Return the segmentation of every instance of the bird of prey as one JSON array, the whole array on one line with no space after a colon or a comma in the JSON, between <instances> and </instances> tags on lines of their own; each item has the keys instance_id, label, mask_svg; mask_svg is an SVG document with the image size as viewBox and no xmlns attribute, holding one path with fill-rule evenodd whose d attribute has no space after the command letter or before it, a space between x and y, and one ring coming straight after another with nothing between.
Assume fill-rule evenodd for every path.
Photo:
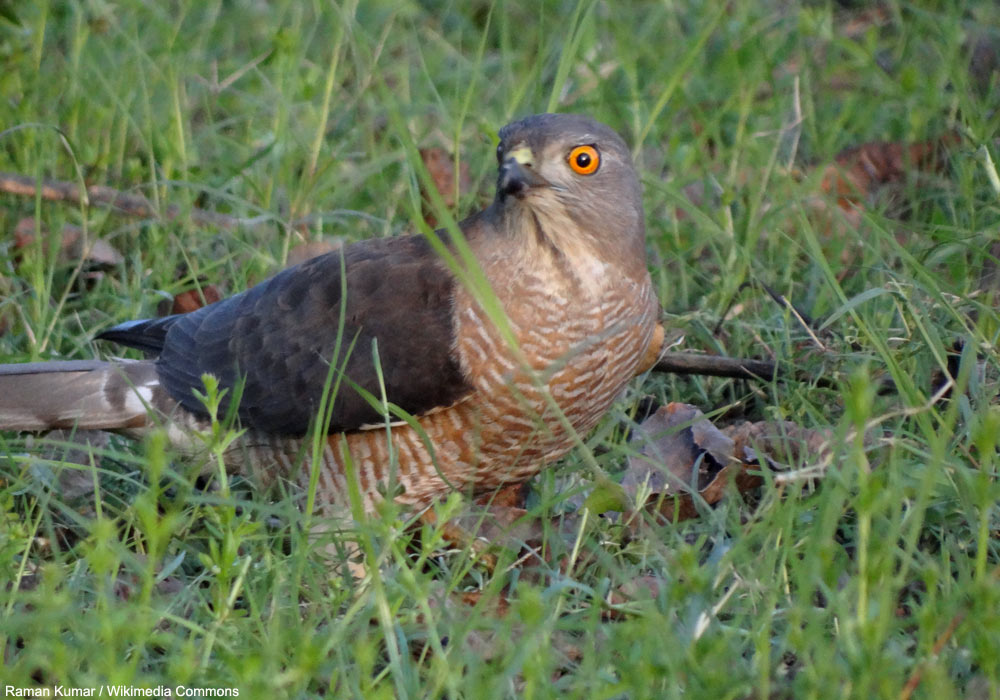
<instances>
[{"instance_id":1,"label":"bird of prey","mask_svg":"<svg viewBox=\"0 0 1000 700\"><path fill-rule=\"evenodd\" d=\"M318 469L317 505L331 513L347 504L348 474L354 474L367 509L390 493L399 502L423 507L452 488L475 493L526 479L571 449L598 422L634 376L654 364L662 339L658 305L646 265L642 190L626 144L611 128L582 115L538 114L507 125L499 132L497 194L489 206L458 223L459 232L437 231L437 245L423 235L364 240L287 269L248 290L188 314L122 323L97 336L151 355L148 360L76 361L0 365L0 429L26 431L72 428L109 430L139 436L155 426L166 426L170 441L181 450L195 451L201 442L193 436L211 426L196 390L203 390L202 374L214 375L222 387L239 394L238 422L246 431L225 457L229 471L245 471L264 484L280 478L308 486L312 468ZM310 431L323 407L324 386L335 386L320 462L312 465Z\"/></svg>"}]
</instances>

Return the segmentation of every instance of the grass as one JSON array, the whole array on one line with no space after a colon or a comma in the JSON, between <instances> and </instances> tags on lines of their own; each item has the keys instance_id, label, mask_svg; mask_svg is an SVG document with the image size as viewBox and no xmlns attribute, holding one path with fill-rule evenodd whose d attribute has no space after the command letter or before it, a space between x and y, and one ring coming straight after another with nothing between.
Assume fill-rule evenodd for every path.
<instances>
[{"instance_id":1,"label":"grass","mask_svg":"<svg viewBox=\"0 0 1000 700\"><path fill-rule=\"evenodd\" d=\"M863 24L861 11L821 2L699 3L495 2L47 2L13 5L21 25L0 22L0 169L141 191L156 202L262 218L265 224L232 232L171 221L126 219L105 211L0 195L0 231L35 216L37 236L27 247L1 246L0 359L7 362L106 355L92 340L95 329L155 313L159 300L209 282L232 294L276 271L302 238L357 239L415 231L421 218L421 165L411 146L443 146L467 163L474 183L453 209L461 217L490 196L496 129L514 117L548 109L588 113L617 128L633 146L645 189L651 273L669 320L686 334L685 347L765 357L833 380L833 389L802 382L760 385L706 378L643 376L586 444L603 469L619 474L627 451L619 425L641 395L689 402L726 420L789 420L836 434L834 459L821 480L766 485L749 500L734 494L695 521L644 527L638 537L578 506L592 487L580 450L534 480L530 504L540 522L565 514L564 526L543 528L544 547L567 555L565 567L526 566L504 551L494 574L442 541L441 529L424 526L415 541L396 510L351 527L379 564L363 587L330 572L325 552L343 536L310 537L291 498L267 497L236 476L227 491L202 491L195 466L172 456L159 435L138 446L114 439L79 458L59 438L0 437L0 685L238 688L242 697L658 697L764 698L897 697L918 679L913 697L1000 697L1000 585L996 308L977 283L1000 220L996 179L999 79L969 71L975 42L997 47L1000 13L991 1L884 3L881 24ZM849 224L821 188L822 168L842 149L869 141L922 142L953 130L961 135L942 173L908 173L890 199L868 199L859 221ZM69 222L117 247L125 261L97 277L42 243ZM770 301L755 283L768 284L827 326L819 348L791 313ZM613 622L601 615L612 590L650 577L657 584ZM957 339L966 343L954 392L933 402L935 383ZM456 604L451 593L481 591L476 606ZM851 432L867 427L875 448ZM442 510L466 509L454 498Z\"/></svg>"}]
</instances>

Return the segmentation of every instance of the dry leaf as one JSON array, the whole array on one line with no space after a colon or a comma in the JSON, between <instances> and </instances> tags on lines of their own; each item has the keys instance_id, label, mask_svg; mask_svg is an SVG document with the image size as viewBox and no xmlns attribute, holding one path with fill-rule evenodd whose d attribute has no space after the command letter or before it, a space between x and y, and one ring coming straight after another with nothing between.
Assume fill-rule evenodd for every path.
<instances>
[{"instance_id":1,"label":"dry leaf","mask_svg":"<svg viewBox=\"0 0 1000 700\"><path fill-rule=\"evenodd\" d=\"M135 568L121 567L117 577L115 577L113 591L118 600L127 601L133 600L143 592L143 579L137 572L140 567L144 567L148 561L145 554L138 552L134 554ZM184 590L185 584L181 578L173 575L168 575L161 578L158 576L152 590L155 595L171 598L178 595ZM155 566L156 573L161 573L163 561Z\"/></svg>"},{"instance_id":2,"label":"dry leaf","mask_svg":"<svg viewBox=\"0 0 1000 700\"><path fill-rule=\"evenodd\" d=\"M470 503L465 509L440 525L441 538L456 549L470 550L484 567L491 571L497 566L498 548L503 548L517 557L517 566L522 567L521 580L532 580L543 576L558 562L561 569L568 563L567 557L579 523L579 517L571 512L546 519L540 518L519 507L502 505L497 503ZM426 524L438 525L437 513L433 509L424 512L419 519ZM579 554L576 564L581 565L586 554ZM533 565L542 565L537 571Z\"/></svg>"},{"instance_id":3,"label":"dry leaf","mask_svg":"<svg viewBox=\"0 0 1000 700\"><path fill-rule=\"evenodd\" d=\"M448 523L472 536L482 539L494 545L506 546L518 552L524 545L535 547L540 543L543 533L538 519L529 517L527 511L521 508L492 505L484 507L474 507L452 518Z\"/></svg>"},{"instance_id":4,"label":"dry leaf","mask_svg":"<svg viewBox=\"0 0 1000 700\"><path fill-rule=\"evenodd\" d=\"M210 283L206 277L198 275L190 270L186 264L182 263L175 270L174 279L181 283L183 291L179 292L172 298L161 299L156 308L157 316L162 316L190 313L210 304L220 301L224 296L222 290L214 284Z\"/></svg>"},{"instance_id":5,"label":"dry leaf","mask_svg":"<svg viewBox=\"0 0 1000 700\"><path fill-rule=\"evenodd\" d=\"M123 256L104 239L92 237L86 241L81 227L65 224L62 229L59 245L59 259L64 262L76 262L82 260L90 270L113 267L123 262ZM36 230L38 226L34 217L24 217L17 223L14 233L14 250L23 250L34 243ZM49 238L43 225L42 229L42 250L48 252Z\"/></svg>"},{"instance_id":6,"label":"dry leaf","mask_svg":"<svg viewBox=\"0 0 1000 700\"><path fill-rule=\"evenodd\" d=\"M509 612L510 608L510 604L507 598L503 595L499 595L488 599L486 604L480 606L480 611L493 617L498 618L504 618ZM453 595L462 605L471 606L479 605L483 600L483 591L469 591L458 593Z\"/></svg>"},{"instance_id":7,"label":"dry leaf","mask_svg":"<svg viewBox=\"0 0 1000 700\"><path fill-rule=\"evenodd\" d=\"M221 299L222 295L218 288L210 284L205 284L199 289L189 289L179 293L173 298L163 299L158 303L156 312L158 317L189 313Z\"/></svg>"},{"instance_id":8,"label":"dry leaf","mask_svg":"<svg viewBox=\"0 0 1000 700\"><path fill-rule=\"evenodd\" d=\"M907 206L902 194L909 173L935 173L943 171L947 164L947 152L961 140L957 133L951 132L939 138L911 144L876 141L845 149L824 169L820 187L826 198L817 197L810 205L817 216L817 228L824 242L825 253L832 258L839 258L844 267L839 277L849 274L854 259L862 245L856 238L845 234L844 228L856 229L861 223L864 211L881 200L886 204L889 215L899 218L904 216ZM854 244L844 243L856 239Z\"/></svg>"},{"instance_id":9,"label":"dry leaf","mask_svg":"<svg viewBox=\"0 0 1000 700\"><path fill-rule=\"evenodd\" d=\"M808 429L788 421L744 422L719 430L696 408L687 404L672 403L660 409L637 428L629 442L640 452L630 458L621 486L634 503L643 485L651 492L644 506L669 521L689 519L698 515L694 493L709 506L721 500L730 481L742 493L757 488L764 482L761 470L781 471L824 463L831 455L832 430Z\"/></svg>"},{"instance_id":10,"label":"dry leaf","mask_svg":"<svg viewBox=\"0 0 1000 700\"><path fill-rule=\"evenodd\" d=\"M846 212L852 211L874 195L878 188L890 184L903 183L908 171L940 172L946 164L947 150L959 142L958 134L950 133L939 138L908 145L892 142L871 142L845 149L837 155L834 163L825 168L820 187L824 193L836 196L838 205Z\"/></svg>"},{"instance_id":11,"label":"dry leaf","mask_svg":"<svg viewBox=\"0 0 1000 700\"><path fill-rule=\"evenodd\" d=\"M670 491L689 491L692 485L699 491L705 488L732 459L733 442L720 431L694 406L678 403L670 403L659 410L638 426L629 443L639 446L639 455L631 457L621 485L627 494L634 497L639 486L646 482L655 493ZM696 462L699 468L696 474L691 471Z\"/></svg>"},{"instance_id":12,"label":"dry leaf","mask_svg":"<svg viewBox=\"0 0 1000 700\"><path fill-rule=\"evenodd\" d=\"M615 606L643 600L655 600L659 595L664 583L660 577L652 575L643 575L620 585L608 594L608 603ZM605 609L602 614L602 618L610 620L620 620L627 616L623 612L613 609Z\"/></svg>"},{"instance_id":13,"label":"dry leaf","mask_svg":"<svg viewBox=\"0 0 1000 700\"><path fill-rule=\"evenodd\" d=\"M442 644L458 643L484 661L498 660L516 651L525 633L525 625L515 620L505 625L496 625L491 621L505 619L508 615L512 604L504 594L490 595L480 592L456 592L445 594L440 586L428 596L429 607L436 612L439 619L437 629L450 629L465 628L466 632L456 639L442 639ZM561 657L561 669L556 672L557 676L584 657L577 635L561 630L555 630L547 639L549 647ZM430 647L419 643L413 645L413 654L418 657L433 653ZM418 624L426 625L428 620L422 615L417 615ZM469 629L469 620L486 624L475 624ZM598 641L604 641L599 634Z\"/></svg>"},{"instance_id":14,"label":"dry leaf","mask_svg":"<svg viewBox=\"0 0 1000 700\"><path fill-rule=\"evenodd\" d=\"M205 306L216 302L222 300L222 294L216 286L211 284L207 284L198 289L193 289L187 290L178 294L174 297L170 311L171 314L183 314L192 312Z\"/></svg>"},{"instance_id":15,"label":"dry leaf","mask_svg":"<svg viewBox=\"0 0 1000 700\"><path fill-rule=\"evenodd\" d=\"M640 454L630 457L621 485L627 496L634 502L644 486L651 492L645 506L656 511L667 520L681 520L696 517L698 513L691 493L696 492L709 504L717 502L722 496L730 474L743 468L733 457L734 441L722 433L696 408L686 404L672 403L661 408L637 428L629 440Z\"/></svg>"},{"instance_id":16,"label":"dry leaf","mask_svg":"<svg viewBox=\"0 0 1000 700\"><path fill-rule=\"evenodd\" d=\"M526 482L512 483L504 486L494 491L488 492L475 499L476 505L492 505L513 508L524 508L527 496L530 491L530 482Z\"/></svg>"},{"instance_id":17,"label":"dry leaf","mask_svg":"<svg viewBox=\"0 0 1000 700\"><path fill-rule=\"evenodd\" d=\"M861 38L870 28L880 28L890 23L892 16L889 9L881 5L876 5L872 7L843 13L841 16L843 20L839 28L841 33L848 38L855 39Z\"/></svg>"},{"instance_id":18,"label":"dry leaf","mask_svg":"<svg viewBox=\"0 0 1000 700\"><path fill-rule=\"evenodd\" d=\"M762 456L768 467L774 470L781 470L799 467L806 463L817 462L830 454L830 444L833 434L832 430L804 428L790 421L763 421L759 422L745 422L726 427L723 432L734 440L734 457L748 464L759 464Z\"/></svg>"}]
</instances>

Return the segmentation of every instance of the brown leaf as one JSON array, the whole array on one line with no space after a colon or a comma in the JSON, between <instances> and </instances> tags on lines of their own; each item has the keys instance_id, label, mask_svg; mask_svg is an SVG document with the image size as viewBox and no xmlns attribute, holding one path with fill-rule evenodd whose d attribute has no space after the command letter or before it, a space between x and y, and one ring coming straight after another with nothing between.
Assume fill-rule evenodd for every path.
<instances>
[{"instance_id":1,"label":"brown leaf","mask_svg":"<svg viewBox=\"0 0 1000 700\"><path fill-rule=\"evenodd\" d=\"M486 595L483 591L465 592L447 592L441 582L434 582L427 600L428 606L434 613L433 617L438 619L443 629L449 629L461 620L464 625L470 618L470 607L477 607L473 619L477 622L491 619L504 619L510 610L510 602L504 594ZM493 626L487 623L476 628L470 629L460 638L463 647L474 651L479 659L488 660L503 655L510 644L510 639L502 635L498 635ZM415 654L419 656L434 653L430 646L422 644L415 644L413 649ZM420 613L416 617L418 624L425 625L429 622L424 614ZM510 632L521 634L521 626L515 623Z\"/></svg>"},{"instance_id":2,"label":"brown leaf","mask_svg":"<svg viewBox=\"0 0 1000 700\"><path fill-rule=\"evenodd\" d=\"M214 303L222 299L222 294L216 286L211 284L207 284L198 289L190 289L180 293L175 296L169 311L170 314L182 314L189 313L209 304Z\"/></svg>"},{"instance_id":3,"label":"brown leaf","mask_svg":"<svg viewBox=\"0 0 1000 700\"><path fill-rule=\"evenodd\" d=\"M440 590L433 591L428 598L429 607L437 613L439 629L456 629L462 627L468 630L455 639L449 638L446 643L458 643L484 661L496 660L509 654L522 644L526 633L525 625L515 619L504 625L498 625L490 621L506 619L512 604L505 594L490 595L480 591L443 594ZM550 649L561 658L563 669L569 669L583 657L577 636L563 630L555 630L547 640ZM415 645L414 651L422 655L434 652L422 645ZM416 617L421 624L426 624L426 620L422 614ZM597 635L598 642L603 638ZM469 607L476 607L474 612Z\"/></svg>"},{"instance_id":4,"label":"brown leaf","mask_svg":"<svg viewBox=\"0 0 1000 700\"><path fill-rule=\"evenodd\" d=\"M115 580L113 590L117 599L124 601L134 600L143 591L143 577L139 574L137 569L122 566ZM153 587L153 592L157 595L168 597L173 597L179 594L184 590L185 584L183 580L176 576L168 575L156 581ZM135 560L137 565L144 566L147 560L146 556L141 553L135 553ZM161 571L161 563L155 567L157 572Z\"/></svg>"},{"instance_id":5,"label":"brown leaf","mask_svg":"<svg viewBox=\"0 0 1000 700\"><path fill-rule=\"evenodd\" d=\"M611 591L608 596L608 603L612 606L621 606L631 603L653 600L657 599L664 584L662 577L651 575L641 575L620 585ZM602 619L609 621L619 621L625 619L629 616L628 611L605 607L601 612Z\"/></svg>"},{"instance_id":6,"label":"brown leaf","mask_svg":"<svg viewBox=\"0 0 1000 700\"><path fill-rule=\"evenodd\" d=\"M505 549L516 557L518 566L522 567L521 580L531 580L536 576L544 576L554 563L567 555L579 521L575 514L567 513L548 519L538 518L522 508L491 503L485 504L470 503L465 509L439 525L441 538L456 549L470 550L482 565L491 571L497 566L498 549ZM437 513L432 509L421 514L420 520L427 525L438 525ZM532 566L544 564L538 572ZM581 554L576 564L584 560L585 555Z\"/></svg>"},{"instance_id":7,"label":"brown leaf","mask_svg":"<svg viewBox=\"0 0 1000 700\"><path fill-rule=\"evenodd\" d=\"M123 262L123 256L104 239L91 237L86 241L82 228L66 223L62 229L59 245L59 259L64 262L76 262L82 260L90 269L113 267ZM14 248L19 251L31 246L35 240L35 233L38 226L34 217L24 217L15 225L14 238ZM49 238L43 225L42 230L42 249L47 255L49 243Z\"/></svg>"},{"instance_id":8,"label":"brown leaf","mask_svg":"<svg viewBox=\"0 0 1000 700\"><path fill-rule=\"evenodd\" d=\"M820 188L825 197L816 197L810 205L816 216L816 226L821 235L825 254L831 258L838 258L843 266L839 279L850 273L853 261L863 245L855 236L846 235L845 228L850 230L859 228L865 210L880 201L886 206L886 214L898 218L904 218L908 205L903 196L903 186L909 173L933 173L943 171L947 163L947 152L961 140L957 133L949 132L941 137L911 144L877 141L845 149L838 154L833 163L824 168ZM904 243L900 234L900 243Z\"/></svg>"},{"instance_id":9,"label":"brown leaf","mask_svg":"<svg viewBox=\"0 0 1000 700\"><path fill-rule=\"evenodd\" d=\"M876 141L845 149L836 156L835 161L824 170L821 186L823 192L837 197L837 203L844 211L850 211L875 194L878 188L885 185L902 183L908 171L939 172L945 168L947 151L961 140L957 133L951 132L938 138L912 144Z\"/></svg>"},{"instance_id":10,"label":"brown leaf","mask_svg":"<svg viewBox=\"0 0 1000 700\"><path fill-rule=\"evenodd\" d=\"M101 452L109 445L110 437L108 433L94 430L67 430L57 429L46 433L45 438L36 442L32 439L26 446L32 456L29 465L32 483L47 485L57 495L62 508L52 518L49 532L55 535L61 546L70 548L85 534L80 527L81 518L88 519L94 515L94 474L91 468L92 464L101 469Z\"/></svg>"},{"instance_id":11,"label":"brown leaf","mask_svg":"<svg viewBox=\"0 0 1000 700\"><path fill-rule=\"evenodd\" d=\"M723 432L734 440L734 456L747 464L759 464L762 458L768 467L774 470L784 470L820 460L829 454L831 449L830 442L833 436L832 430L804 428L791 421L763 421L759 422L745 422L726 427ZM747 474L757 480L758 485L762 481L761 477Z\"/></svg>"},{"instance_id":12,"label":"brown leaf","mask_svg":"<svg viewBox=\"0 0 1000 700\"><path fill-rule=\"evenodd\" d=\"M698 491L705 488L732 459L733 441L728 438L703 416L700 410L688 404L670 403L659 410L638 426L629 443L639 448L639 455L631 456L621 484L627 495L634 497L640 485L646 482L655 493L670 491L679 492L690 491L693 484ZM697 472L692 471L697 462Z\"/></svg>"},{"instance_id":13,"label":"brown leaf","mask_svg":"<svg viewBox=\"0 0 1000 700\"><path fill-rule=\"evenodd\" d=\"M871 7L843 13L839 31L845 36L852 39L861 38L871 27L880 28L890 23L892 16L889 8L879 5Z\"/></svg>"},{"instance_id":14,"label":"brown leaf","mask_svg":"<svg viewBox=\"0 0 1000 700\"><path fill-rule=\"evenodd\" d=\"M719 430L696 408L688 404L672 403L661 408L637 428L630 440L630 444L639 449L639 454L629 458L627 469L621 484L624 491L634 502L642 485L646 483L651 492L645 506L657 511L666 520L681 520L696 517L698 513L692 495L692 487L709 505L721 499L730 474L738 471L743 467L734 459L734 442Z\"/></svg>"},{"instance_id":15,"label":"brown leaf","mask_svg":"<svg viewBox=\"0 0 1000 700\"><path fill-rule=\"evenodd\" d=\"M454 158L443 149L438 147L420 149L420 155L446 207L453 209L457 203L461 193L469 191L473 186L466 161L461 161L456 179ZM437 226L438 222L432 211L426 204L429 200L428 192L424 189L422 193L425 204L424 211L424 218L428 225L433 228Z\"/></svg>"},{"instance_id":16,"label":"brown leaf","mask_svg":"<svg viewBox=\"0 0 1000 700\"><path fill-rule=\"evenodd\" d=\"M505 618L510 609L510 604L507 598L501 594L488 599L488 603L479 610L497 618ZM471 607L481 603L483 599L483 591L469 591L453 594L461 604Z\"/></svg>"},{"instance_id":17,"label":"brown leaf","mask_svg":"<svg viewBox=\"0 0 1000 700\"><path fill-rule=\"evenodd\" d=\"M524 508L526 499L530 490L530 486L529 482L520 482L506 485L497 490L485 493L474 500L477 505L492 505L513 508Z\"/></svg>"},{"instance_id":18,"label":"brown leaf","mask_svg":"<svg viewBox=\"0 0 1000 700\"><path fill-rule=\"evenodd\" d=\"M620 605L631 601L657 599L664 581L659 577L651 575L642 575L619 586L609 594L609 602L614 605Z\"/></svg>"},{"instance_id":19,"label":"brown leaf","mask_svg":"<svg viewBox=\"0 0 1000 700\"><path fill-rule=\"evenodd\" d=\"M540 548L544 537L545 525L541 519L529 515L527 511L521 508L491 504L484 507L473 507L450 520L448 525L488 543L493 547L503 547L520 554L524 549L535 550Z\"/></svg>"},{"instance_id":20,"label":"brown leaf","mask_svg":"<svg viewBox=\"0 0 1000 700\"><path fill-rule=\"evenodd\" d=\"M730 480L741 494L763 485L762 469L782 471L808 464L819 464L830 455L833 431L805 428L789 421L744 422L719 430L694 406L674 403L662 408L639 426L629 442L640 450L640 455L631 457L622 484L623 491L635 501L640 484L647 484L652 492L645 506L668 520L683 520L698 516L693 492L710 505L720 501Z\"/></svg>"}]
</instances>

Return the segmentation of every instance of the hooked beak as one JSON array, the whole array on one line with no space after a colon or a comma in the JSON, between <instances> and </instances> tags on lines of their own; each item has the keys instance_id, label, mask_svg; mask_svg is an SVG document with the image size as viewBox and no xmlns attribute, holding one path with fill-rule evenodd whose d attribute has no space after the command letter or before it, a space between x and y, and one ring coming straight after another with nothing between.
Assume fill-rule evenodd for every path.
<instances>
[{"instance_id":1,"label":"hooked beak","mask_svg":"<svg viewBox=\"0 0 1000 700\"><path fill-rule=\"evenodd\" d=\"M549 186L548 181L541 177L533 168L533 155L531 149L525 145L511 151L504 160L500 167L497 191L501 201L511 194L521 200L531 188Z\"/></svg>"}]
</instances>

